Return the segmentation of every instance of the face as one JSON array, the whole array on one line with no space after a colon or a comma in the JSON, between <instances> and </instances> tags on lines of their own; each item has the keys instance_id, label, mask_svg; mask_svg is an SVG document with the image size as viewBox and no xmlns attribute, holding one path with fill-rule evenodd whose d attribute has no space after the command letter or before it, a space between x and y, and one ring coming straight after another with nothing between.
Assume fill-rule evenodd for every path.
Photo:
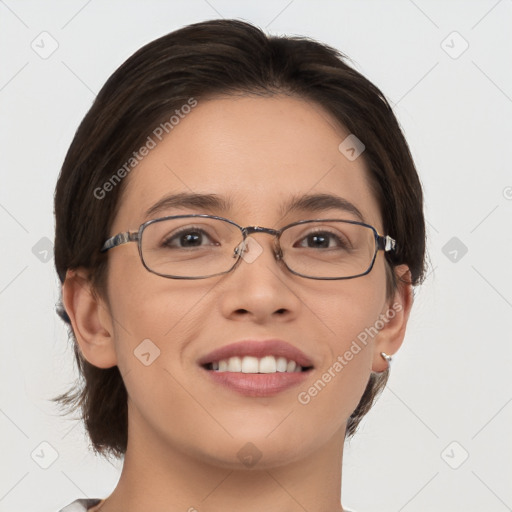
<instances>
[{"instance_id":1,"label":"face","mask_svg":"<svg viewBox=\"0 0 512 512\"><path fill-rule=\"evenodd\" d=\"M263 454L259 467L271 467L309 455L335 436L343 438L346 421L359 402L375 362L376 338L369 337L349 361L344 355L367 327L373 327L390 306L385 295L385 264L380 250L370 274L350 280L311 280L291 274L273 255L273 238L264 232L251 235L263 250L253 262L242 260L232 273L206 279L180 280L163 278L147 271L140 261L136 243L127 243L108 252L108 311L102 320L110 332L116 359L129 394L130 429L156 441L163 450L176 450L223 467L244 467L239 451L250 442ZM367 170L361 157L350 162L337 148L348 134L323 109L307 101L288 97L259 98L246 96L201 101L142 161L129 175L110 234L136 229L149 218L199 213L223 216L242 226L261 226L278 229L297 220L325 218L360 220L351 212L331 207L314 210L282 210L291 199L310 194L331 194L347 200L359 209L365 221L382 234L382 222L376 200L370 190ZM306 355L313 367L288 388L265 395L251 395L219 382L197 362L214 350L242 340L283 340ZM182 206L168 207L148 218L144 213L165 195L178 193L213 194L231 202L229 209ZM141 362L140 351L149 353L147 366ZM319 378L323 384L310 391Z\"/></svg>"}]
</instances>

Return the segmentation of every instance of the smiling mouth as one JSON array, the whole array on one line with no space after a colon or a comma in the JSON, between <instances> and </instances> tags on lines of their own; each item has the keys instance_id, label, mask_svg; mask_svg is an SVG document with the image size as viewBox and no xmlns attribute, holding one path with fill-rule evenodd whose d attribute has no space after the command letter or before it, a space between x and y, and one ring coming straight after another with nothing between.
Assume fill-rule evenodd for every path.
<instances>
[{"instance_id":1,"label":"smiling mouth","mask_svg":"<svg viewBox=\"0 0 512 512\"><path fill-rule=\"evenodd\" d=\"M202 365L203 368L210 371L252 374L292 373L306 372L311 370L313 366L302 367L296 361L281 356L279 357L269 355L260 358L251 356L242 356L244 357L235 356L225 359L208 363Z\"/></svg>"}]
</instances>

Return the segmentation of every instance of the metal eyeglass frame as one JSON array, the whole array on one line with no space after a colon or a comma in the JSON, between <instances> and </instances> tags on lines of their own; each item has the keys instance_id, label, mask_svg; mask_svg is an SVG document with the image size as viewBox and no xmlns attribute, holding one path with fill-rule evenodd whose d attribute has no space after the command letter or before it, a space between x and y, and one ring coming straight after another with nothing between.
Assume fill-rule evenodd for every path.
<instances>
[{"instance_id":1,"label":"metal eyeglass frame","mask_svg":"<svg viewBox=\"0 0 512 512\"><path fill-rule=\"evenodd\" d=\"M256 226L241 227L233 221L223 217L205 214L187 214L185 215L169 216L150 220L140 225L138 231L128 231L119 233L107 239L99 251L103 253L118 246L131 242L137 242L140 259L144 267L150 272L165 278L180 279L204 279L229 273L237 267L242 258L243 250L239 251L240 243L234 250L233 256L238 258L230 269L219 273L206 276L189 277L168 275L159 273L149 268L144 260L142 253L142 235L145 228L153 223L160 222L170 219L187 218L204 218L217 219L228 223L240 229L243 239L241 243L245 242L247 236L253 233L266 233L274 236L275 248L274 253L277 261L281 261L290 272L304 278L320 280L335 280L352 279L366 275L372 270L379 249L387 252L396 250L396 241L388 235L380 235L374 227L363 222L339 219L319 219L303 220L289 224L278 230ZM287 229L294 226L314 222L324 222L327 221L335 221L364 226L372 230L375 238L375 251L368 269L363 273L346 277L313 277L298 273L288 267L282 256L279 240L283 232Z\"/></svg>"}]
</instances>

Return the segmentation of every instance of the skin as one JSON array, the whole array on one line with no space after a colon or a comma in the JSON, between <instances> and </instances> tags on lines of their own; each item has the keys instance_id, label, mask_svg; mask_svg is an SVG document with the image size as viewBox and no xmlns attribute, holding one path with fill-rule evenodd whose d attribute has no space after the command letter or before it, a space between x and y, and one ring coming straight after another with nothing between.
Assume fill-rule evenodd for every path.
<instances>
[{"instance_id":1,"label":"skin","mask_svg":"<svg viewBox=\"0 0 512 512\"><path fill-rule=\"evenodd\" d=\"M252 234L264 251L252 264L242 261L235 271L220 277L191 281L162 278L147 271L141 263L135 242L110 250L106 300L91 293L84 268L69 272L63 287L63 299L84 358L99 368L119 367L128 392L129 430L128 447L119 484L101 507L101 512L153 510L218 512L227 510L297 512L341 511L341 471L346 422L360 400L371 371L382 372L388 366L379 353L395 354L403 341L412 301L411 285L401 286L390 300L385 297L385 261L381 250L369 275L350 280L316 281L292 275L273 258L271 235ZM291 195L322 192L339 195L357 205L367 221L383 235L381 213L368 185L368 173L362 157L350 162L337 148L348 133L317 105L298 98L279 96L265 98L248 96L204 100L130 173L110 234L137 229L144 220L144 212L165 194L182 192L213 193L233 199L232 211L170 210L157 216L187 213L210 213L225 216L244 226L255 225L278 228L297 220L325 216L302 211L282 217L278 209ZM265 339L277 337L289 341L312 358L315 368L305 384L268 398L245 397L213 383L203 376L195 360L214 349L241 339ZM306 406L298 402L297 395L309 387L343 354L362 331L376 322L394 303L400 310ZM162 352L151 365L145 367L133 353L142 340L149 338ZM263 455L251 469L243 464L236 453L250 441ZM353 215L336 210L325 210L326 216L357 220ZM395 268L398 275L409 274L405 265Z\"/></svg>"}]
</instances>

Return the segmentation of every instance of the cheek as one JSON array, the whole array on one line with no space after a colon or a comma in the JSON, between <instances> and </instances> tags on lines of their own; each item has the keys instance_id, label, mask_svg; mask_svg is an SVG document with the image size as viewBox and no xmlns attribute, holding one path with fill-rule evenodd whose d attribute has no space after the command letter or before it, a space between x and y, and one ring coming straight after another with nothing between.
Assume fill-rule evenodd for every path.
<instances>
[{"instance_id":1,"label":"cheek","mask_svg":"<svg viewBox=\"0 0 512 512\"><path fill-rule=\"evenodd\" d=\"M304 302L308 305L326 336L326 340L332 355L345 351L358 336L374 326L382 312L386 299L386 280L383 262L378 260L370 273L361 277L348 280L325 282L311 286L303 292ZM363 334L360 338L364 338Z\"/></svg>"},{"instance_id":2,"label":"cheek","mask_svg":"<svg viewBox=\"0 0 512 512\"><path fill-rule=\"evenodd\" d=\"M319 329L319 344L323 345L321 364L317 370L317 378L309 388L303 390L303 395L298 397L300 403L310 408L314 414L332 416L334 410L341 418L346 418L356 407L363 393L371 372L374 340L377 333L378 321L385 302L385 279L384 266L376 261L376 266L370 274L356 279L335 283L314 291L310 289L305 295L314 314L313 318Z\"/></svg>"},{"instance_id":3,"label":"cheek","mask_svg":"<svg viewBox=\"0 0 512 512\"><path fill-rule=\"evenodd\" d=\"M197 339L209 325L204 325L205 307L202 301L207 290L201 282L169 280L151 274L144 269L145 275L131 274L130 279L121 280L119 285L112 288L114 295L111 301L114 319L114 338L119 368L135 415L150 423L154 431L183 443L197 426L189 425L187 418L202 417L202 410L189 394L193 389L193 382L184 370L183 356L184 349L190 340ZM217 426L213 423L207 426L214 431ZM111 279L120 279L114 274Z\"/></svg>"},{"instance_id":4,"label":"cheek","mask_svg":"<svg viewBox=\"0 0 512 512\"><path fill-rule=\"evenodd\" d=\"M109 274L108 286L113 322L114 336L120 369L123 364L128 371L134 363L139 366L138 354L148 348L153 358L153 352L163 359L174 362L181 357L183 345L194 334L201 324L203 297L208 290L201 281L172 280L163 278L147 271L141 263L135 246L134 254L114 263Z\"/></svg>"}]
</instances>

